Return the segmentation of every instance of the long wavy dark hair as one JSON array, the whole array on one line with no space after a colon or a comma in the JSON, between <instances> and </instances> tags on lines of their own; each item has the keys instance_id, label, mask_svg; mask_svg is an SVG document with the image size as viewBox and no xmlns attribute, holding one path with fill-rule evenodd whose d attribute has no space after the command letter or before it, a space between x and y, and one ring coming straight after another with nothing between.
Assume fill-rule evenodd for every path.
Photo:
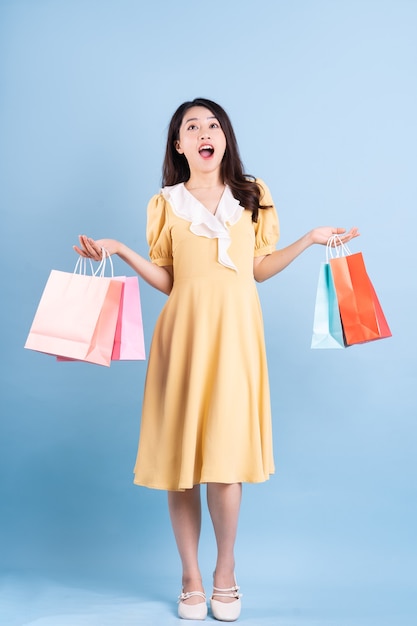
<instances>
[{"instance_id":1,"label":"long wavy dark hair","mask_svg":"<svg viewBox=\"0 0 417 626\"><path fill-rule=\"evenodd\" d=\"M185 113L194 106L206 107L218 120L226 138L226 148L221 167L223 182L229 186L233 195L245 209L252 210L252 221L257 222L259 209L268 208L268 206L260 204L261 189L256 183L255 178L244 173L243 167L235 134L229 116L221 106L210 100L203 98L198 98L185 102L178 107L173 116L169 125L165 156L163 164L162 186L171 186L188 180L190 176L189 166L185 156L177 151L175 145L179 137L179 132Z\"/></svg>"}]
</instances>

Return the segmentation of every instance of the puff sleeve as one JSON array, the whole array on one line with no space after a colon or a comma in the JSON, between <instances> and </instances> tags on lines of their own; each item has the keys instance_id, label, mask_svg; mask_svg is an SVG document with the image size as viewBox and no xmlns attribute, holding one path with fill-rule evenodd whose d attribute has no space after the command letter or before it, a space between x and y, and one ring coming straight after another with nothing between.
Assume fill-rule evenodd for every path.
<instances>
[{"instance_id":1,"label":"puff sleeve","mask_svg":"<svg viewBox=\"0 0 417 626\"><path fill-rule=\"evenodd\" d=\"M152 262L159 266L167 266L173 264L171 235L168 220L166 201L161 193L152 197L148 204L147 211L147 239L149 247L149 255Z\"/></svg>"},{"instance_id":2,"label":"puff sleeve","mask_svg":"<svg viewBox=\"0 0 417 626\"><path fill-rule=\"evenodd\" d=\"M261 189L260 204L270 206L265 209L259 209L258 214L258 221L254 223L255 233L255 243L254 256L257 257L270 254L276 249L276 245L279 239L279 221L277 213L270 191L263 181L258 179L257 182Z\"/></svg>"}]
</instances>

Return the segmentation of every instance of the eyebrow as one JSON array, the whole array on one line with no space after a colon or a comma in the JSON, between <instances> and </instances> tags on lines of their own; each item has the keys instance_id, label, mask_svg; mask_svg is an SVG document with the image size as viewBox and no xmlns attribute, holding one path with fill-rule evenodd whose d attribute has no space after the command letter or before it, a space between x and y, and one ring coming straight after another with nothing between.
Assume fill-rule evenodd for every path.
<instances>
[{"instance_id":1,"label":"eyebrow","mask_svg":"<svg viewBox=\"0 0 417 626\"><path fill-rule=\"evenodd\" d=\"M187 124L191 121L197 121L200 119L196 117L194 118L190 118L184 122ZM217 117L213 115L206 118L207 120L212 119L217 119Z\"/></svg>"}]
</instances>

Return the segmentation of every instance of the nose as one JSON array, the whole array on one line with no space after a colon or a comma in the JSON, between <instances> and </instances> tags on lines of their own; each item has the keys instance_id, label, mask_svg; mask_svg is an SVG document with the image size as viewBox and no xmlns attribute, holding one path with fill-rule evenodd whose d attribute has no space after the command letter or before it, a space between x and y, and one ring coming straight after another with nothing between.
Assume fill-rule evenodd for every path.
<instances>
[{"instance_id":1,"label":"nose","mask_svg":"<svg viewBox=\"0 0 417 626\"><path fill-rule=\"evenodd\" d=\"M201 128L200 133L200 139L206 139L210 138L209 128Z\"/></svg>"}]
</instances>

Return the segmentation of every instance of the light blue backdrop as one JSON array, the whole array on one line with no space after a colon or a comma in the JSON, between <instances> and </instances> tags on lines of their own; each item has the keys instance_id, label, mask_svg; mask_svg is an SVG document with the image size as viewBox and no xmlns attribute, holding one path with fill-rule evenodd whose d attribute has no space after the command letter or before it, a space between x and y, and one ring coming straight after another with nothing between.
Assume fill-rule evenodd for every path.
<instances>
[{"instance_id":1,"label":"light blue backdrop","mask_svg":"<svg viewBox=\"0 0 417 626\"><path fill-rule=\"evenodd\" d=\"M324 248L310 249L281 275L260 286L270 366L277 473L267 484L245 488L238 546L238 574L257 625L261 623L254 595L268 603L271 623L339 623L351 617L356 626L367 618L396 625L412 623L416 590L416 376L415 271L417 103L417 2L412 0L286 1L213 0L209 3L155 0L148 4L132 0L0 0L0 186L3 286L1 303L2 353L1 398L1 562L5 624L22 624L53 610L46 600L38 607L36 584L98 589L167 602L179 591L180 572L165 505L165 494L132 486L145 363L114 363L110 369L81 364L57 364L52 358L22 349L41 293L51 268L72 271L76 259L72 247L79 233L118 238L146 255L145 211L148 198L158 190L167 124L180 102L201 95L221 102L232 118L247 171L264 179L270 187L280 215L283 247L316 225L359 226L362 234L350 248L362 252L394 335L391 339L337 351L310 351L315 290ZM165 298L141 282L146 345ZM202 561L208 586L214 562L214 540L206 517L203 530ZM117 259L118 274L126 270Z\"/></svg>"}]
</instances>

